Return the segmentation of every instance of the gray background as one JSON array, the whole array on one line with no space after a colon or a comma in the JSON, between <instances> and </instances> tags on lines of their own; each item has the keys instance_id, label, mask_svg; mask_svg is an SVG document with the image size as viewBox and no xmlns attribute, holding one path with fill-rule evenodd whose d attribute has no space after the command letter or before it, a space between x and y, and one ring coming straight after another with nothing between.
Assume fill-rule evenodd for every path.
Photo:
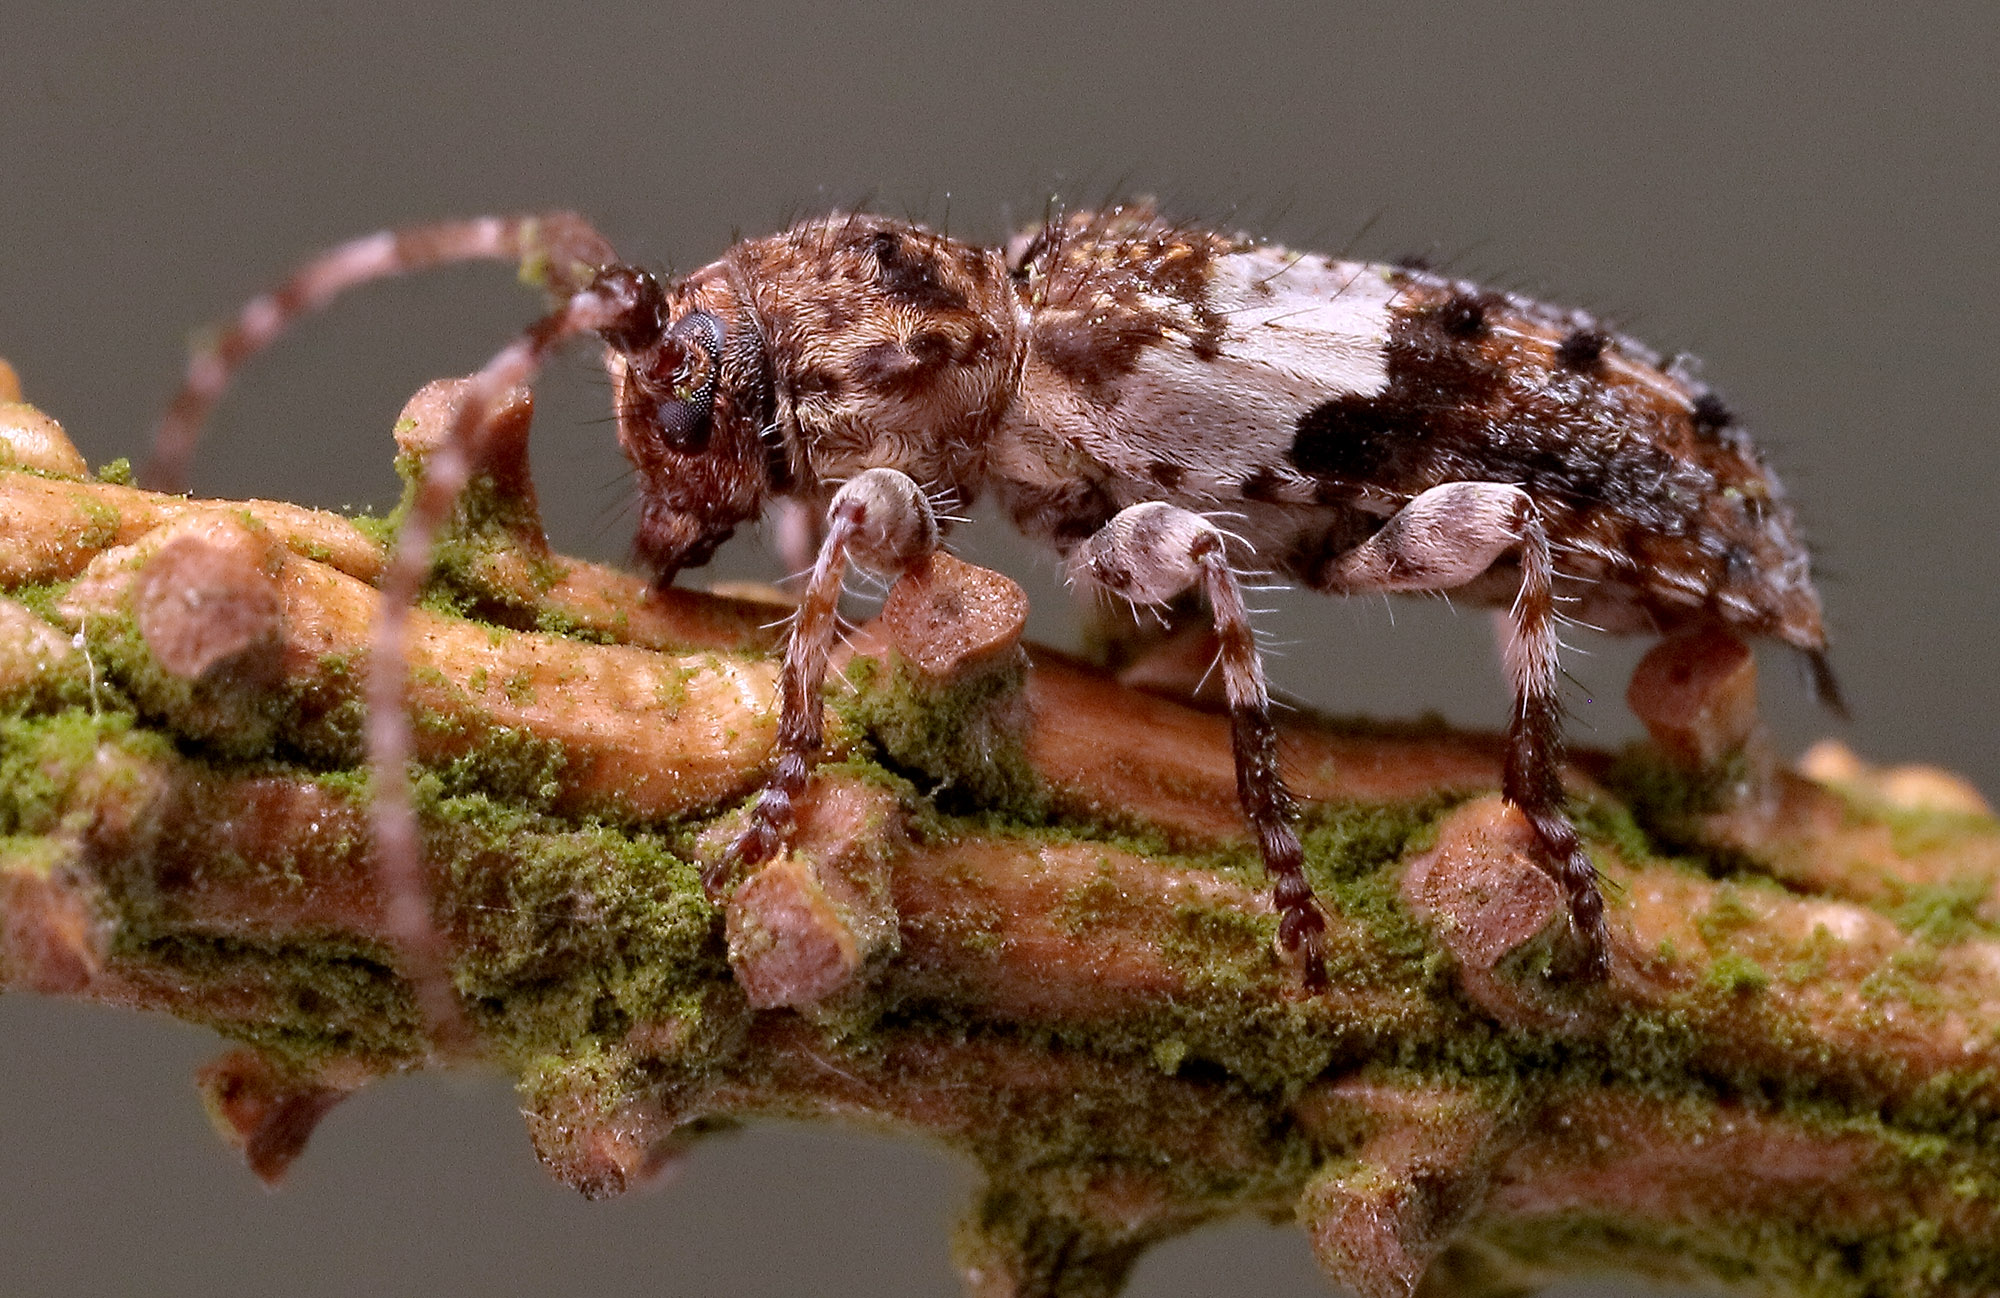
<instances>
[{"instance_id":1,"label":"gray background","mask_svg":"<svg viewBox=\"0 0 2000 1298\"><path fill-rule=\"evenodd\" d=\"M112 7L8 2L0 19L0 351L94 461L131 453L173 388L189 331L226 313L307 251L388 223L564 204L592 214L634 260L684 269L800 213L864 198L986 238L1041 213L1045 197L1157 192L1175 209L1319 250L1431 254L1463 272L1595 308L1661 348L1694 350L1782 467L1816 541L1858 748L1876 759L1938 759L2000 791L1991 641L1996 625L1994 380L1996 20L1991 6L1271 6L693 6L674 4L423 9L368 4ZM176 1024L17 997L0 999L0 1292L391 1295L949 1293L943 1226L968 1178L945 1158L859 1134L769 1127L701 1149L678 1184L653 1197L587 1206L541 1177L499 1080L424 1078L380 1087L333 1115L282 1195L266 1196L208 1133L186 1079L216 1042ZM251 371L224 409L195 472L201 491L381 506L391 497L386 430L408 390L479 363L536 305L501 269L482 268L374 289L300 331ZM1337 709L1498 725L1506 708L1484 617L1442 607L1277 598L1283 686ZM575 359L545 385L537 463L553 531L565 547L617 558L629 524L600 381ZM1198 1234L1147 1259L1137 1295L1321 1292L1300 1235L1249 1223ZM1594 643L1572 663L1579 740L1617 743L1634 731L1619 699L1638 645ZM1034 580L1041 634L1067 634L1049 565L982 527L965 547ZM1781 655L1767 655L1766 711L1792 748L1826 730ZM752 539L724 557L732 573L771 574Z\"/></svg>"}]
</instances>

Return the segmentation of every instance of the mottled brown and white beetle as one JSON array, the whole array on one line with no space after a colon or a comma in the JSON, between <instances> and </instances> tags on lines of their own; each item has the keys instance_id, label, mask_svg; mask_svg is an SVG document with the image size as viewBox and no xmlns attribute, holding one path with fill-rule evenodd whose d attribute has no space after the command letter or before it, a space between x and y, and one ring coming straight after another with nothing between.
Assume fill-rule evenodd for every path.
<instances>
[{"instance_id":1,"label":"mottled brown and white beetle","mask_svg":"<svg viewBox=\"0 0 2000 1298\"><path fill-rule=\"evenodd\" d=\"M429 538L462 482L484 411L570 337L593 332L607 344L623 448L638 471L643 500L636 549L663 582L706 561L735 528L783 497L825 519L816 559L786 652L776 760L764 790L712 889L781 849L822 741L822 689L842 577L849 562L893 574L939 544L931 500L997 498L1019 527L1063 554L1072 581L1154 607L1198 590L1215 618L1242 806L1275 884L1282 947L1301 958L1309 987L1324 986L1323 917L1307 880L1240 580L1267 575L1331 593L1446 591L1506 610L1504 658L1514 691L1502 791L1530 820L1572 915L1582 976L1602 976L1609 958L1597 875L1563 809L1556 583L1577 619L1610 631L1668 633L1708 624L1781 641L1805 653L1821 694L1835 702L1819 601L1784 493L1723 404L1688 371L1583 315L1405 266L1306 255L1162 218L1138 204L1059 216L1004 249L976 246L901 220L836 214L742 244L671 286L617 260L605 239L574 215L477 220L372 236L331 252L249 307L192 369L160 437L154 481L176 486L195 432L232 370L298 316L359 282L451 261L518 258L535 267L560 303L482 371L449 445L433 459L388 579L376 661L399 661L400 613L422 578ZM379 719L370 736L378 775L400 773L404 739ZM369 693L377 717L396 713L393 673Z\"/></svg>"}]
</instances>

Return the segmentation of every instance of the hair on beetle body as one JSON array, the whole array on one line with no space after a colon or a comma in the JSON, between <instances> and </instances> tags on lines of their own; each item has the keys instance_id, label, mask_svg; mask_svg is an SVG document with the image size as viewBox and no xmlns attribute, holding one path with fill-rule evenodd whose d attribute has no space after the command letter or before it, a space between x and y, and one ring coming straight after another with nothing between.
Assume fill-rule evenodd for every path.
<instances>
[{"instance_id":1,"label":"hair on beetle body","mask_svg":"<svg viewBox=\"0 0 2000 1298\"><path fill-rule=\"evenodd\" d=\"M154 481L176 486L197 427L233 369L297 317L354 283L455 260L518 259L534 269L559 303L480 373L405 528L384 599L413 599L429 535L448 509L487 411L568 339L591 333L605 344L620 442L641 484L635 551L663 583L707 560L735 528L781 501L814 559L786 647L776 754L745 830L706 882L716 892L784 846L823 737L821 697L842 579L850 564L890 575L927 557L950 522L932 503L996 498L1018 528L1062 556L1070 583L1153 609L1198 594L1214 621L1243 811L1274 884L1282 947L1298 958L1308 987L1324 986L1323 914L1306 878L1244 582L1277 579L1332 594L1445 592L1501 610L1513 705L1505 743L1503 793L1532 823L1545 867L1567 896L1579 977L1602 977L1610 960L1597 875L1564 809L1558 625L1570 619L1619 634L1714 627L1782 642L1805 654L1820 692L1837 707L1810 565L1784 493L1729 409L1680 359L1672 363L1584 314L1439 275L1420 261L1385 264L1297 253L1199 226L1168 223L1144 203L1057 214L998 249L858 211L811 219L735 247L670 285L614 259L608 241L572 214L441 224L359 241L306 266L199 357L159 436ZM400 662L398 615L385 612L375 663ZM373 748L379 773L401 760L381 724ZM389 682L370 701L398 717Z\"/></svg>"}]
</instances>

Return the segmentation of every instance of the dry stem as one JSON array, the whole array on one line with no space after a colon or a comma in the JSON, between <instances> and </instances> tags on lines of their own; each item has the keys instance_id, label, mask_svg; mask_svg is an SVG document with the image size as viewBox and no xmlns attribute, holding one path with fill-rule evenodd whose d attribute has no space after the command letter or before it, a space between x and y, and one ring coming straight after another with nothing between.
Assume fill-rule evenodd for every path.
<instances>
[{"instance_id":1,"label":"dry stem","mask_svg":"<svg viewBox=\"0 0 2000 1298\"><path fill-rule=\"evenodd\" d=\"M713 908L697 879L759 775L772 730L771 606L670 591L547 552L526 482L524 405L445 546L427 605L413 616L409 680L430 912L480 1058L519 1077L535 1146L555 1176L596 1197L643 1181L717 1118L828 1115L931 1136L975 1159L989 1178L957 1241L970 1292L999 1296L1111 1294L1148 1243L1234 1211L1299 1217L1329 1275L1364 1295L1520 1293L1563 1273L1617 1266L1759 1294L1993 1293L2000 1273L2000 832L1978 796L1941 772L1876 772L1823 748L1805 776L1777 769L1754 724L1754 665L1726 638L1666 645L1643 665L1632 695L1656 745L1578 759L1571 783L1611 890L1615 973L1603 988L1559 980L1563 913L1518 817L1497 800L1498 746L1490 736L1301 724L1287 735L1316 885L1330 901L1333 993L1309 999L1271 947L1275 921L1236 809L1225 721L1018 642L1023 606L1011 581L946 558L904 584L857 641L798 845ZM187 501L90 478L52 420L15 404L0 411L0 784L0 987L113 1001L209 1023L245 1044L200 1079L218 1124L262 1178L277 1179L331 1105L377 1076L446 1062L414 1004L371 862L358 704L382 529L280 503ZM410 450L450 418L451 390L427 389L408 410Z\"/></svg>"}]
</instances>

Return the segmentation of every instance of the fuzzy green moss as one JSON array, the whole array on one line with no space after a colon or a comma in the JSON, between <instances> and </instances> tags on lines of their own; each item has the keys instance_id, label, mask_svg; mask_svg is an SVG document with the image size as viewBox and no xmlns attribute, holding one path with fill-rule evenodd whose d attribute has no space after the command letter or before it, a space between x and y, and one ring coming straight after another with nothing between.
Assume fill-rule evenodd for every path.
<instances>
[{"instance_id":1,"label":"fuzzy green moss","mask_svg":"<svg viewBox=\"0 0 2000 1298\"><path fill-rule=\"evenodd\" d=\"M332 652L320 655L311 670L288 679L278 690L280 712L286 721L277 740L278 751L318 770L355 765L364 759L366 710L362 696L364 661L359 653Z\"/></svg>"},{"instance_id":2,"label":"fuzzy green moss","mask_svg":"<svg viewBox=\"0 0 2000 1298\"><path fill-rule=\"evenodd\" d=\"M1640 742L1625 747L1605 772L1602 783L1621 801L1631 822L1642 835L1643 855L1684 855L1704 864L1711 873L1726 874L1742 868L1745 864L1736 853L1718 849L1702 834L1701 818L1726 806L1732 790L1741 787L1747 776L1748 757L1739 751L1708 770L1690 770L1650 743ZM1615 814L1601 826L1623 848L1636 845L1616 822ZM1586 814L1603 817L1604 809L1596 809Z\"/></svg>"},{"instance_id":3,"label":"fuzzy green moss","mask_svg":"<svg viewBox=\"0 0 2000 1298\"><path fill-rule=\"evenodd\" d=\"M1732 994L1747 994L1761 991L1771 983L1771 975L1753 959L1730 951L1712 962L1706 975L1708 985L1722 992Z\"/></svg>"},{"instance_id":4,"label":"fuzzy green moss","mask_svg":"<svg viewBox=\"0 0 2000 1298\"><path fill-rule=\"evenodd\" d=\"M46 879L73 860L74 851L66 844L46 835L0 833L0 875L21 875ZM4 978L4 964L0 964L0 978Z\"/></svg>"},{"instance_id":5,"label":"fuzzy green moss","mask_svg":"<svg viewBox=\"0 0 2000 1298\"><path fill-rule=\"evenodd\" d=\"M897 656L886 665L873 659L856 659L846 671L853 692L834 697L833 708L844 721L873 737L888 765L915 778L950 807L978 806L1005 816L1034 821L1046 815L1046 800L1041 781L1027 760L1020 741L1023 720L1018 702L1028 667L1025 657L1016 653L1004 662L971 671L943 688L931 684Z\"/></svg>"},{"instance_id":6,"label":"fuzzy green moss","mask_svg":"<svg viewBox=\"0 0 2000 1298\"><path fill-rule=\"evenodd\" d=\"M1882 1298L1886 1295L1985 1295L2000 1291L2000 1250L1989 1244L1951 1247L1940 1242L1937 1224L1919 1219L1892 1233L1829 1229L1811 1220L1793 1222L1716 1220L1677 1226L1620 1217L1574 1214L1516 1222L1457 1247L1432 1282L1457 1298L1511 1298L1535 1292L1546 1283L1595 1270L1638 1275L1662 1284L1694 1284L1752 1298Z\"/></svg>"},{"instance_id":7,"label":"fuzzy green moss","mask_svg":"<svg viewBox=\"0 0 2000 1298\"><path fill-rule=\"evenodd\" d=\"M726 961L696 869L662 836L566 822L481 796L441 796L435 773L417 782L417 799L426 829L425 853L446 878L435 903L440 922L457 935L454 980L471 1005L490 1049L513 1063L574 1053L592 1042L616 1041L637 1022L687 1017L700 991L725 976ZM188 935L173 896L159 892L147 861L133 859L105 873L110 903L119 915L117 958L143 961L193 988L255 987L255 1011L212 1021L225 1034L270 1050L303 1071L334 1058L364 1055L386 1065L422 1054L417 1018L391 951L327 934L275 941ZM198 867L207 874L255 873L280 890L291 871L283 860L244 861L210 851ZM210 779L197 763L183 763L178 802L197 816Z\"/></svg>"},{"instance_id":8,"label":"fuzzy green moss","mask_svg":"<svg viewBox=\"0 0 2000 1298\"><path fill-rule=\"evenodd\" d=\"M57 606L74 584L73 579L64 581L22 584L7 588L6 595L18 602L52 625L60 627L64 624L57 611Z\"/></svg>"},{"instance_id":9,"label":"fuzzy green moss","mask_svg":"<svg viewBox=\"0 0 2000 1298\"><path fill-rule=\"evenodd\" d=\"M83 623L85 646L103 680L118 687L133 700L141 713L187 740L206 746L226 757L242 759L270 751L285 717L285 695L261 679L247 677L226 664L193 680L160 666L132 614L121 612L89 616Z\"/></svg>"},{"instance_id":10,"label":"fuzzy green moss","mask_svg":"<svg viewBox=\"0 0 2000 1298\"><path fill-rule=\"evenodd\" d=\"M188 1004L230 1004L233 1011L225 1016L186 1015L232 1039L258 1048L289 1069L307 1077L334 1062L363 1058L379 1066L392 1067L422 1059L428 1051L420 1017L390 953L373 945L327 937L311 942L268 942L152 929L126 913L111 954L114 961L132 961L174 978L192 997Z\"/></svg>"},{"instance_id":11,"label":"fuzzy green moss","mask_svg":"<svg viewBox=\"0 0 2000 1298\"><path fill-rule=\"evenodd\" d=\"M448 795L482 794L514 803L524 809L546 811L563 793L562 778L571 761L563 744L516 727L492 726L485 729L476 745L436 769L435 776L442 792Z\"/></svg>"},{"instance_id":12,"label":"fuzzy green moss","mask_svg":"<svg viewBox=\"0 0 2000 1298\"><path fill-rule=\"evenodd\" d=\"M0 834L42 835L60 832L75 800L76 785L98 766L101 751L107 747L142 761L165 759L171 752L171 744L159 735L137 728L134 715L121 711L96 712L75 706L49 715L0 718ZM92 809L86 807L78 814L89 815Z\"/></svg>"},{"instance_id":13,"label":"fuzzy green moss","mask_svg":"<svg viewBox=\"0 0 2000 1298\"><path fill-rule=\"evenodd\" d=\"M455 977L510 1056L525 1058L557 1053L585 1041L616 1041L636 1023L687 1017L694 993L726 975L726 960L717 936L717 914L702 892L697 866L676 855L669 837L642 832L563 823L477 795L433 802L426 853L450 872L445 904L452 925L466 936Z\"/></svg>"},{"instance_id":14,"label":"fuzzy green moss","mask_svg":"<svg viewBox=\"0 0 2000 1298\"><path fill-rule=\"evenodd\" d=\"M379 515L365 511L348 515L348 520L368 540L378 548L385 551L392 547L401 525L404 509L400 506L388 515Z\"/></svg>"},{"instance_id":15,"label":"fuzzy green moss","mask_svg":"<svg viewBox=\"0 0 2000 1298\"><path fill-rule=\"evenodd\" d=\"M989 1187L953 1231L953 1254L961 1270L1024 1276L1022 1291L1057 1298L1112 1298L1122 1290L1130 1271L1153 1237L1112 1230L1106 1225L1054 1210L1038 1196L1007 1180Z\"/></svg>"},{"instance_id":16,"label":"fuzzy green moss","mask_svg":"<svg viewBox=\"0 0 2000 1298\"><path fill-rule=\"evenodd\" d=\"M1908 859L1953 849L1972 839L1992 837L1996 829L1995 817L1981 813L1933 808L1909 807L1891 805L1874 808L1873 816L1890 829L1892 849Z\"/></svg>"},{"instance_id":17,"label":"fuzzy green moss","mask_svg":"<svg viewBox=\"0 0 2000 1298\"><path fill-rule=\"evenodd\" d=\"M1949 945L1975 935L1989 937L2000 936L2000 927L1982 913L1993 893L1993 880L1976 876L1923 884L1891 884L1896 896L1887 913L1903 929L1924 942L1939 946Z\"/></svg>"},{"instance_id":18,"label":"fuzzy green moss","mask_svg":"<svg viewBox=\"0 0 2000 1298\"><path fill-rule=\"evenodd\" d=\"M1936 853L1954 850L1970 840L1987 839L2000 831L2000 820L1991 814L1954 809L1903 805L1889 801L1877 792L1852 784L1832 783L1825 785L1840 797L1845 807L1848 824L1858 826L1879 825L1889 829L1891 848L1904 858L1919 858Z\"/></svg>"},{"instance_id":19,"label":"fuzzy green moss","mask_svg":"<svg viewBox=\"0 0 2000 1298\"><path fill-rule=\"evenodd\" d=\"M1184 977L1187 993L1104 1024L987 1023L941 1004L894 1002L870 988L821 1024L828 1061L870 1058L903 1036L1004 1037L1138 1065L1139 1077L1197 1082L1188 1124L1262 1111L1273 1117L1236 1167L1163 1157L1155 1110L1128 1092L1025 1099L955 1141L991 1178L961 1248L1061 1271L1061 1294L1110 1294L1145 1240L1091 1220L1087 1205L1094 1179L1119 1170L1161 1183L1195 1216L1287 1201L1339 1147L1305 1136L1285 1107L1311 1081L1359 1067L1391 1067L1426 1084L1478 1086L1508 1097L1528 1087L1621 1085L1699 1106L1752 1101L1788 1118L1870 1133L1965 1196L2000 1202L2000 1130L1987 1073L1950 1074L1885 1107L1848 1066L1791 1041L1757 1059L1717 1059L1710 1047L1720 1015L1769 1014L1771 972L1731 946L1754 913L1743 899L1756 880L1734 879L1695 923L1718 953L1707 980L1662 1010L1629 1012L1589 1039L1499 1027L1458 993L1448 957L1399 899L1400 868L1458 799L1444 795L1403 805L1339 804L1310 807L1302 822L1309 877L1329 906L1366 935L1332 954L1336 982L1381 990L1380 1007L1332 1025L1320 1006L1272 994L1274 919L1188 903L1162 919L1161 951ZM718 913L705 897L687 845L706 820L641 831L553 813L568 760L558 744L495 725L465 699L416 723L463 736L464 751L416 780L428 855L443 871L435 909L459 954L453 975L492 1050L535 1103L586 1090L604 1102L661 1096L746 1066L737 1051L749 1012L731 986ZM1248 846L1175 856L1152 828L1058 819L1021 749L1011 709L1025 668L1011 663L937 691L904 668L860 661L835 709L857 742L837 768L896 792L929 835L976 831L1099 843L1267 884ZM119 943L113 955L240 1007L215 1025L301 1069L355 1054L391 1067L422 1057L416 1014L393 952L329 935L266 941L190 936L137 860L107 874ZM1620 1269L1662 1258L1658 1275L1752 1286L1748 1291L1842 1295L1914 1291L1943 1279L2000 1285L1993 1251L1949 1252L1922 1220L1890 1239L1840 1237L1815 1224L1749 1229L1722 1221L1680 1231L1580 1216L1528 1227L1454 1257L1486 1257L1496 1277L1599 1255ZM97 712L78 705L0 720L0 850L11 864L45 858L73 788L106 744L175 770L195 811L204 785L253 770L247 750L181 726L186 705L145 709L191 745L142 727L128 700L157 694L130 627L106 618L88 639L103 674ZM1695 867L1728 875L1738 864L1700 849L1692 829L1732 775L1688 776L1639 749L1615 766L1609 783L1631 803L1589 802L1578 816L1592 842L1640 866L1681 850ZM357 664L333 656L277 696L275 756L308 762L323 789L364 800ZM480 585L481 566L524 520L473 499L441 548L435 600L447 614L519 620L518 595ZM1888 910L1931 948L1987 931L1984 883L1905 889ZM1067 898L1063 919L1082 934L1131 905L1108 880L1088 881ZM1927 851L1941 834L1991 831L1932 818L1906 825L1902 842ZM1907 962L1886 967L1875 993L1908 1001L1925 970ZM297 877L295 862L233 860L218 852L202 868ZM1777 970L1786 979L1811 978L1811 949ZM58 588L16 593L47 614ZM561 573L537 568L538 590Z\"/></svg>"},{"instance_id":20,"label":"fuzzy green moss","mask_svg":"<svg viewBox=\"0 0 2000 1298\"><path fill-rule=\"evenodd\" d=\"M544 549L522 545L523 537L542 537L541 521L532 501L499 489L490 474L476 473L469 478L433 545L432 583L456 587L467 597L479 603L534 611L535 598L561 581L568 565ZM525 565L531 589L526 593L490 579L489 568L496 556L503 556ZM416 480L407 475L404 500L396 514L406 514Z\"/></svg>"},{"instance_id":21,"label":"fuzzy green moss","mask_svg":"<svg viewBox=\"0 0 2000 1298\"><path fill-rule=\"evenodd\" d=\"M1136 1009L1113 1024L1053 1031L1050 1038L1067 1047L1173 1063L1173 1072L1193 1065L1230 1076L1255 1092L1288 1094L1325 1073L1335 1060L1358 1060L1388 1041L1427 1038L1441 1028L1439 1015L1471 1012L1454 1001L1446 968L1434 962L1424 928L1403 905L1397 890L1400 860L1428 843L1436 822L1457 800L1445 795L1413 805L1358 803L1317 805L1304 826L1307 871L1322 899L1346 921L1359 921L1369 933L1367 943L1330 952L1328 969L1336 984L1394 987L1404 990L1373 1016L1350 1016L1335 1027L1310 1004L1271 995L1274 983L1297 976L1271 959L1277 918L1195 905L1178 907L1162 935L1161 950L1185 978L1189 991L1166 1005ZM1268 885L1260 863L1247 844L1202 855L1174 854L1154 844L1141 844L1145 856L1231 875L1257 888ZM1071 896L1065 918L1086 928L1096 913L1131 905L1115 890L1086 887ZM1062 832L1102 841L1103 829L1079 825L1029 830L1037 837Z\"/></svg>"},{"instance_id":22,"label":"fuzzy green moss","mask_svg":"<svg viewBox=\"0 0 2000 1298\"><path fill-rule=\"evenodd\" d=\"M76 546L89 550L101 550L116 544L121 530L121 517L114 507L92 495L77 492L71 494L71 499L85 519L83 530L74 538Z\"/></svg>"}]
</instances>

